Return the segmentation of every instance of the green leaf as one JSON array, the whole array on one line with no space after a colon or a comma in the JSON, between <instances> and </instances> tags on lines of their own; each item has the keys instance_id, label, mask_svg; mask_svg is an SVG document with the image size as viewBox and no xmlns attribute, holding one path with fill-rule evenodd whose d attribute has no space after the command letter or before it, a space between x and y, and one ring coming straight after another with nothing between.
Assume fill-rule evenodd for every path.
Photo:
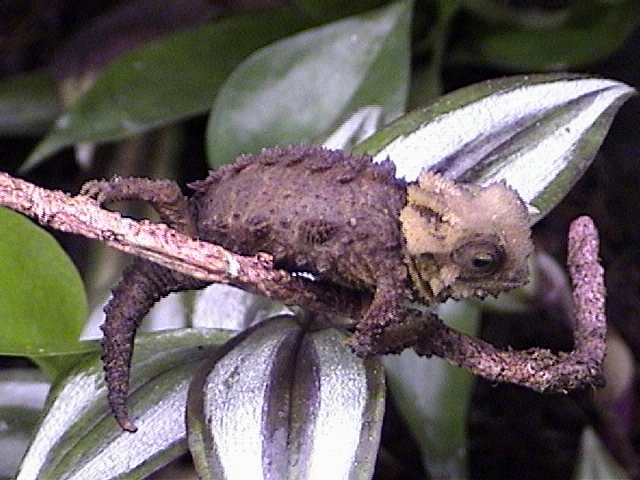
<instances>
[{"instance_id":1,"label":"green leaf","mask_svg":"<svg viewBox=\"0 0 640 480\"><path fill-rule=\"evenodd\" d=\"M63 147L83 142L102 142L122 139L209 109L222 82L241 60L255 50L277 39L312 25L313 21L292 8L282 8L254 12L225 18L219 21L154 40L121 56L108 66L92 86L65 114L58 118L54 128L30 156L23 168L33 167L43 159Z\"/></svg>"},{"instance_id":2,"label":"green leaf","mask_svg":"<svg viewBox=\"0 0 640 480\"><path fill-rule=\"evenodd\" d=\"M377 358L362 359L355 356L344 343L347 334L333 328L304 328L305 321L284 314L266 321L236 337L202 365L191 386L187 414L190 447L199 476L203 479L294 478L298 479L323 478L369 479L372 475L378 446L384 403L384 374Z\"/></svg>"},{"instance_id":3,"label":"green leaf","mask_svg":"<svg viewBox=\"0 0 640 480\"><path fill-rule=\"evenodd\" d=\"M13 478L30 441L41 414L49 386L42 373L35 369L8 369L0 372L0 452L0 478Z\"/></svg>"},{"instance_id":4,"label":"green leaf","mask_svg":"<svg viewBox=\"0 0 640 480\"><path fill-rule=\"evenodd\" d=\"M631 478L618 463L614 460L609 452L592 427L587 427L583 432L581 442L580 453L573 478L575 480L627 480Z\"/></svg>"},{"instance_id":5,"label":"green leaf","mask_svg":"<svg viewBox=\"0 0 640 480\"><path fill-rule=\"evenodd\" d=\"M396 164L398 176L414 181L423 169L432 169L458 181L485 185L503 180L517 190L523 200L531 205L532 222L536 221L554 207L588 167L599 148L619 107L635 92L631 87L617 81L566 74L517 76L487 81L464 88L441 97L425 107L405 115L366 140L354 149L354 153L370 153L379 161L389 158Z\"/></svg>"},{"instance_id":6,"label":"green leaf","mask_svg":"<svg viewBox=\"0 0 640 480\"><path fill-rule=\"evenodd\" d=\"M414 58L430 59L421 66L416 67L412 73L411 90L409 96L409 106L413 108L423 104L439 96L443 93L442 77L443 73L443 66L449 58L448 42L460 8L460 0L438 0L434 2L428 2L434 9L430 9L423 4L421 9L417 6L414 22L414 34L417 38L424 37L414 45L415 54Z\"/></svg>"},{"instance_id":7,"label":"green leaf","mask_svg":"<svg viewBox=\"0 0 640 480\"><path fill-rule=\"evenodd\" d=\"M359 109L351 114L334 130L324 137L322 144L325 148L337 150L344 150L349 151L365 139L373 134L379 129L384 112L382 107L370 105Z\"/></svg>"},{"instance_id":8,"label":"green leaf","mask_svg":"<svg viewBox=\"0 0 640 480\"><path fill-rule=\"evenodd\" d=\"M131 392L129 400L132 414L139 429L135 434L122 431L110 414L106 399L106 387L103 381L103 366L99 358L94 357L80 366L56 386L50 395L46 414L20 467L17 480L124 479L139 479L158 469L187 450L184 416L188 386L194 371L199 363L210 355L230 336L228 332L205 330L182 329L171 331L139 335L132 363Z\"/></svg>"},{"instance_id":9,"label":"green leaf","mask_svg":"<svg viewBox=\"0 0 640 480\"><path fill-rule=\"evenodd\" d=\"M396 3L381 9L352 17L286 38L255 53L239 66L229 77L221 89L212 109L207 135L209 163L213 168L228 162L241 153L256 152L263 146L294 144L316 140L356 109L368 105L382 105L387 121L404 112L409 68L410 3Z\"/></svg>"},{"instance_id":10,"label":"green leaf","mask_svg":"<svg viewBox=\"0 0 640 480\"><path fill-rule=\"evenodd\" d=\"M317 18L330 18L334 19L344 17L375 8L385 3L384 0L292 0L292 3L302 10Z\"/></svg>"},{"instance_id":11,"label":"green leaf","mask_svg":"<svg viewBox=\"0 0 640 480\"><path fill-rule=\"evenodd\" d=\"M86 317L87 307L82 280L73 264L52 236L23 216L7 209L0 208L0 355L38 356L82 352L87 350L87 346L80 343L79 339Z\"/></svg>"},{"instance_id":12,"label":"green leaf","mask_svg":"<svg viewBox=\"0 0 640 480\"><path fill-rule=\"evenodd\" d=\"M291 313L291 309L266 297L248 292L232 286L223 284L213 284L204 289L194 293L193 310L190 324L195 327L210 328L221 328L239 331L243 330L267 318L286 313Z\"/></svg>"},{"instance_id":13,"label":"green leaf","mask_svg":"<svg viewBox=\"0 0 640 480\"><path fill-rule=\"evenodd\" d=\"M55 84L52 78L47 73L30 73L4 79L0 84L0 135L22 135L43 134L61 112L61 106L57 96Z\"/></svg>"},{"instance_id":14,"label":"green leaf","mask_svg":"<svg viewBox=\"0 0 640 480\"><path fill-rule=\"evenodd\" d=\"M526 28L549 29L559 27L566 24L571 14L571 7L576 8L577 4L570 5L569 2L561 7L551 8L540 8L534 5L529 6L495 2L488 3L484 0L460 0L464 8L469 11L476 17L489 24L508 25L514 27ZM583 0L582 4L587 4L590 0Z\"/></svg>"},{"instance_id":15,"label":"green leaf","mask_svg":"<svg viewBox=\"0 0 640 480\"><path fill-rule=\"evenodd\" d=\"M400 413L405 420L412 435L421 450L424 467L434 478L466 478L466 461L465 454L467 438L466 426L466 416L473 379L470 373L453 366L442 359L420 357L412 350L406 350L400 355L386 356L383 360L390 392ZM472 335L476 333L480 316L480 309L478 303L450 301L440 306L437 313L448 325Z\"/></svg>"},{"instance_id":16,"label":"green leaf","mask_svg":"<svg viewBox=\"0 0 640 480\"><path fill-rule=\"evenodd\" d=\"M620 48L640 23L640 3L634 0L614 2L590 1L576 2L568 9L564 18L547 18L551 25L545 23L537 11L518 17L529 25L499 24L492 22L467 21L464 34L460 36L460 42L451 54L453 62L464 62L521 71L535 71L564 70L592 65L610 55ZM479 2L478 10L485 9L487 2Z\"/></svg>"}]
</instances>

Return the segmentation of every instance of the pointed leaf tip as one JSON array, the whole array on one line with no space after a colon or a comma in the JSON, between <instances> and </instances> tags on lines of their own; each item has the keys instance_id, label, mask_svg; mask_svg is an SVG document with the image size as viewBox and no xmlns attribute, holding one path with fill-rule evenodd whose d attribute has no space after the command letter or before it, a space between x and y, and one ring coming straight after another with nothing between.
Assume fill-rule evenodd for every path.
<instances>
[{"instance_id":1,"label":"pointed leaf tip","mask_svg":"<svg viewBox=\"0 0 640 480\"><path fill-rule=\"evenodd\" d=\"M456 180L484 185L503 180L517 190L524 201L533 206L532 223L542 217L563 197L591 162L601 144L618 109L636 91L626 84L613 80L566 74L551 74L508 77L479 83L445 95L426 107L405 115L359 145L355 151L371 153L378 162L389 158L396 164L398 175L410 181L414 181L423 169L432 169Z\"/></svg>"}]
</instances>

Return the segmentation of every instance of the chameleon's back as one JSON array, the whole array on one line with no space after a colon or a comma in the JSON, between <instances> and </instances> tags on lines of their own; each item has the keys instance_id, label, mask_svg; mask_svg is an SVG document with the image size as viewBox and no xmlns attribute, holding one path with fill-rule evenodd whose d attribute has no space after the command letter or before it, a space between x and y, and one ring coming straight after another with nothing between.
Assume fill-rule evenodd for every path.
<instances>
[{"instance_id":1,"label":"chameleon's back","mask_svg":"<svg viewBox=\"0 0 640 480\"><path fill-rule=\"evenodd\" d=\"M308 271L331 281L349 286L372 289L383 271L404 285L406 277L403 264L404 245L399 223L399 214L406 202L406 184L395 177L394 166L389 162L374 164L368 156L353 156L319 147L266 148L260 154L240 157L236 162L210 174L207 179L191 185L197 192L193 200L199 237L241 254L254 254L261 251L273 254L278 266L293 271Z\"/></svg>"}]
</instances>

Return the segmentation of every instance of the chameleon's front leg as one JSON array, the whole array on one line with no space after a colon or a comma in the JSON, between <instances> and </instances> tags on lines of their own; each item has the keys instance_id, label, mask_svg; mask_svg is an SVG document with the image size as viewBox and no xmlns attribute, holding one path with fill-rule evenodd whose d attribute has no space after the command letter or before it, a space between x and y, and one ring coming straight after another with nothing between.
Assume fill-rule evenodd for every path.
<instances>
[{"instance_id":1,"label":"chameleon's front leg","mask_svg":"<svg viewBox=\"0 0 640 480\"><path fill-rule=\"evenodd\" d=\"M357 355L362 357L400 352L404 349L415 345L417 341L416 336L421 329L422 321L415 321L415 316L408 315L409 309L404 305L407 295L405 283L402 276L407 274L403 267L396 267L388 266L382 270L386 273L380 277L369 308L357 322L355 334L346 342Z\"/></svg>"}]
</instances>

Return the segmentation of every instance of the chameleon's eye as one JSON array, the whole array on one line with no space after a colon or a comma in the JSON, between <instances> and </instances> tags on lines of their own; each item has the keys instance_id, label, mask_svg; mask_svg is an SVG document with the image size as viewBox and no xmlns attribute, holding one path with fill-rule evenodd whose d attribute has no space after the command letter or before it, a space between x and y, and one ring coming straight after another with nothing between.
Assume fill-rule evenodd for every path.
<instances>
[{"instance_id":1,"label":"chameleon's eye","mask_svg":"<svg viewBox=\"0 0 640 480\"><path fill-rule=\"evenodd\" d=\"M461 268L460 279L474 279L486 277L496 273L503 266L505 259L505 252L502 246L496 241L494 242L487 239L477 239L468 241L463 243L454 250L451 255L452 260Z\"/></svg>"}]
</instances>

